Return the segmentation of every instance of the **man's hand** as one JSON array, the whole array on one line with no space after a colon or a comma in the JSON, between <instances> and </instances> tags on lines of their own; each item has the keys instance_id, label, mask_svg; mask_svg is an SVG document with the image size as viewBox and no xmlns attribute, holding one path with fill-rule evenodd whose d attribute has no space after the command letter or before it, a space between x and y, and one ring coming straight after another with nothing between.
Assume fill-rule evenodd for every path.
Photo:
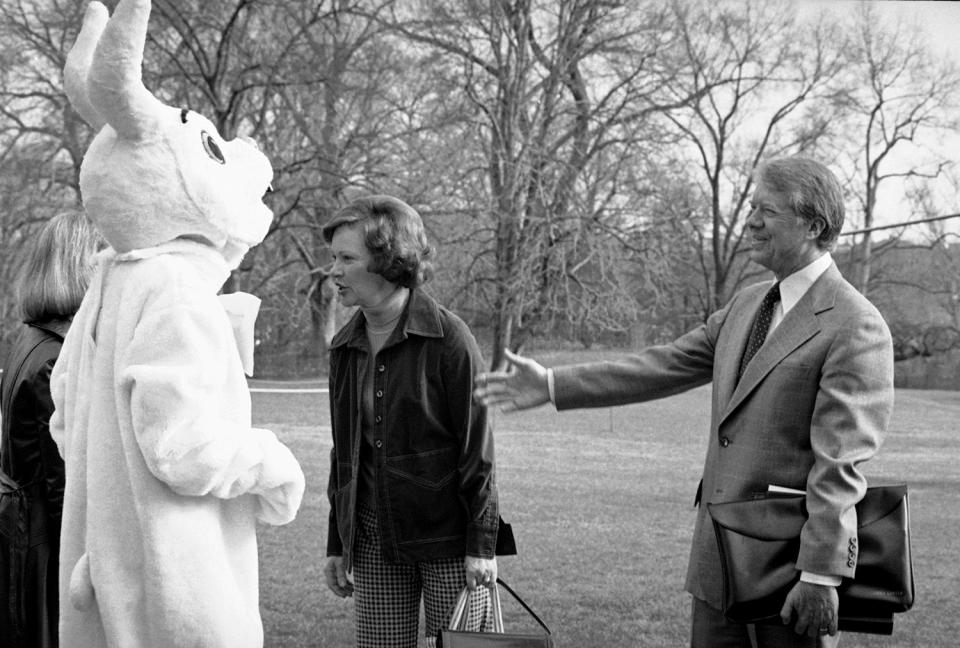
<instances>
[{"instance_id":1,"label":"man's hand","mask_svg":"<svg viewBox=\"0 0 960 648\"><path fill-rule=\"evenodd\" d=\"M466 585L473 592L477 587L484 586L490 588L494 587L497 579L497 565L495 557L488 559L466 555L464 561Z\"/></svg>"},{"instance_id":2,"label":"man's hand","mask_svg":"<svg viewBox=\"0 0 960 648\"><path fill-rule=\"evenodd\" d=\"M329 556L324 569L324 574L327 586L333 593L342 598L352 596L354 590L354 586L347 578L346 571L344 565L344 560L342 556Z\"/></svg>"},{"instance_id":3,"label":"man's hand","mask_svg":"<svg viewBox=\"0 0 960 648\"><path fill-rule=\"evenodd\" d=\"M534 407L550 402L546 368L533 360L516 355L504 348L504 354L509 366L508 370L480 374L477 378L473 396L487 407L497 406L504 411L515 411Z\"/></svg>"},{"instance_id":4,"label":"man's hand","mask_svg":"<svg viewBox=\"0 0 960 648\"><path fill-rule=\"evenodd\" d=\"M835 587L820 585L799 581L790 591L780 612L781 619L784 625L789 625L795 614L796 621L794 629L797 634L813 637L820 635L826 635L835 636L837 632L839 599L837 591Z\"/></svg>"}]
</instances>

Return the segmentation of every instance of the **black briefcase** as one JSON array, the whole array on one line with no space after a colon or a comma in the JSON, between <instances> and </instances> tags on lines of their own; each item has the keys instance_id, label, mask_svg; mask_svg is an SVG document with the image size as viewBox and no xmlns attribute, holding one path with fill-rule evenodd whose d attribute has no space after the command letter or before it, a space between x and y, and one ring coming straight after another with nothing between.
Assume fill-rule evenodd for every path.
<instances>
[{"instance_id":1,"label":"black briefcase","mask_svg":"<svg viewBox=\"0 0 960 648\"><path fill-rule=\"evenodd\" d=\"M708 509L712 518L721 558L724 586L723 611L728 618L739 623L780 623L779 613L787 594L800 577L795 565L799 550L801 529L807 518L804 496L771 495L764 498L709 504ZM910 540L907 486L901 485L869 487L862 501L857 506L859 556L854 579L845 578L839 588L839 630L892 635L894 614L908 611L914 603L914 585Z\"/></svg>"}]
</instances>

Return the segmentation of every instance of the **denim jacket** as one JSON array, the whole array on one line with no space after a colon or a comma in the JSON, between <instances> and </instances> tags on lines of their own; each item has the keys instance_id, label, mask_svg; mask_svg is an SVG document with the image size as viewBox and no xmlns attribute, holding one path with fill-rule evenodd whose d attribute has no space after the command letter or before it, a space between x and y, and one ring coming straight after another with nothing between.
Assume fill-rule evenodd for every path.
<instances>
[{"instance_id":1,"label":"denim jacket","mask_svg":"<svg viewBox=\"0 0 960 648\"><path fill-rule=\"evenodd\" d=\"M398 325L376 357L374 384L374 486L383 557L387 563L406 563L468 555L488 558L494 556L498 526L498 500L495 480L493 439L485 408L472 398L474 376L482 370L481 353L473 336L463 321L420 290L413 288ZM332 342L330 352L330 399L333 442L328 490L330 504L327 555L343 555L348 570L352 564L361 437L362 387L370 349L365 331L366 319L359 310Z\"/></svg>"}]
</instances>

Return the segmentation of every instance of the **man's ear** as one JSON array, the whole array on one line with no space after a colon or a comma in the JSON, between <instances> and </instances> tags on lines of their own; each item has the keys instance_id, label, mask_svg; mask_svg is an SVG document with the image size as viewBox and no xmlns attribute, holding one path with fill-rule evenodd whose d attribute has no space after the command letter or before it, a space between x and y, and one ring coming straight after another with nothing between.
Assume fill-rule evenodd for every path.
<instances>
[{"instance_id":1,"label":"man's ear","mask_svg":"<svg viewBox=\"0 0 960 648\"><path fill-rule=\"evenodd\" d=\"M815 240L819 238L822 233L826 230L826 221L821 217L816 217L808 223L808 237Z\"/></svg>"}]
</instances>

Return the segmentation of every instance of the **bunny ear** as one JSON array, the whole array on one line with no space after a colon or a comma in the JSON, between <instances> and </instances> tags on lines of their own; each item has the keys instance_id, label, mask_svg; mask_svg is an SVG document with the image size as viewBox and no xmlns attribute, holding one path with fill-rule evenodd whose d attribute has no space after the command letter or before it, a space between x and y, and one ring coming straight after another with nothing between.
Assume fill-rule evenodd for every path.
<instances>
[{"instance_id":1,"label":"bunny ear","mask_svg":"<svg viewBox=\"0 0 960 648\"><path fill-rule=\"evenodd\" d=\"M78 37L68 54L64 70L64 86L69 102L82 118L97 132L106 122L90 102L87 91L87 76L97 43L108 20L108 11L102 3L94 1L88 5Z\"/></svg>"},{"instance_id":2,"label":"bunny ear","mask_svg":"<svg viewBox=\"0 0 960 648\"><path fill-rule=\"evenodd\" d=\"M150 0L120 0L115 12L109 20L97 45L87 79L90 102L97 111L120 136L131 139L137 139L154 132L162 104L143 86L141 69L147 28L151 5Z\"/></svg>"}]
</instances>

